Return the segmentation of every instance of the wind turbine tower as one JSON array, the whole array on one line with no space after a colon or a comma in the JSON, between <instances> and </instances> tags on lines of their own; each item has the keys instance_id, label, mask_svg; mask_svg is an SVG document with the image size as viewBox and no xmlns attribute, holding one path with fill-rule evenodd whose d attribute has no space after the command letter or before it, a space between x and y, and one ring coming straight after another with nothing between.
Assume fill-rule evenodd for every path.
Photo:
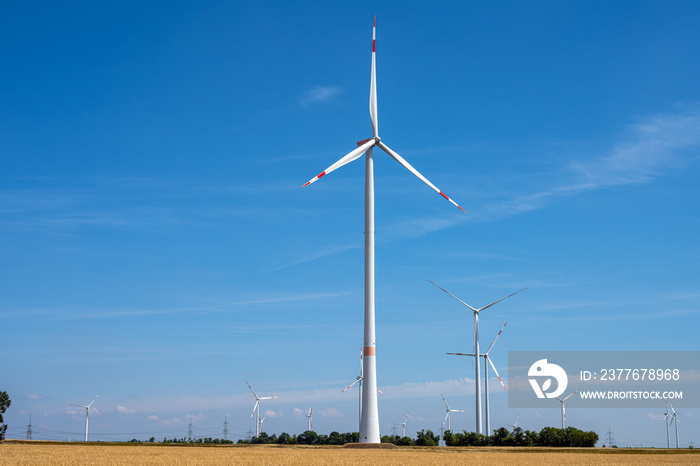
<instances>
[{"instance_id":1,"label":"wind turbine tower","mask_svg":"<svg viewBox=\"0 0 700 466\"><path fill-rule=\"evenodd\" d=\"M406 436L406 433L408 430L406 426L407 421L409 414L410 413L407 413L404 421L405 422L398 424L402 426L402 438Z\"/></svg>"},{"instance_id":2,"label":"wind turbine tower","mask_svg":"<svg viewBox=\"0 0 700 466\"><path fill-rule=\"evenodd\" d=\"M491 435L490 414L490 408L489 403L490 399L489 384L488 365L490 364L503 388L507 391L507 390L490 357L488 355L507 324L507 321L499 332L494 340L485 353L478 355L484 358L485 407L486 415L486 429L487 435ZM446 353L452 355L469 356L473 357L475 354L453 353Z\"/></svg>"},{"instance_id":3,"label":"wind turbine tower","mask_svg":"<svg viewBox=\"0 0 700 466\"><path fill-rule=\"evenodd\" d=\"M360 353L360 374L355 381L343 389L341 392L342 394L356 384L360 384L358 386L359 412L358 410L359 420L358 429L360 429L362 424L362 391L363 369L363 351L361 348Z\"/></svg>"},{"instance_id":4,"label":"wind turbine tower","mask_svg":"<svg viewBox=\"0 0 700 466\"><path fill-rule=\"evenodd\" d=\"M87 442L88 440L88 420L89 416L90 408L95 401L100 395L100 393L98 393L98 395L93 399L91 403L87 405L72 404L70 405L81 407L86 409L85 428L85 440L83 441Z\"/></svg>"},{"instance_id":5,"label":"wind turbine tower","mask_svg":"<svg viewBox=\"0 0 700 466\"><path fill-rule=\"evenodd\" d=\"M308 422L307 431L312 431L313 427L312 422L312 409L310 406L308 414L306 414L307 420Z\"/></svg>"},{"instance_id":6,"label":"wind turbine tower","mask_svg":"<svg viewBox=\"0 0 700 466\"><path fill-rule=\"evenodd\" d=\"M673 414L672 413L671 419L671 423L675 423L675 428L676 448L680 448L679 444L678 429L678 424L679 420L678 419L677 414L671 403L669 401L669 405Z\"/></svg>"},{"instance_id":7,"label":"wind turbine tower","mask_svg":"<svg viewBox=\"0 0 700 466\"><path fill-rule=\"evenodd\" d=\"M472 354L474 358L475 376L475 412L476 432L482 434L482 426L481 391L480 383L481 377L480 370L479 357L481 356L479 348L479 316L480 312L508 298L525 290L526 288L511 294L505 297L491 303L481 308L476 309L449 292L435 283L429 280L434 285L467 307L473 312L474 318L474 351Z\"/></svg>"},{"instance_id":8,"label":"wind turbine tower","mask_svg":"<svg viewBox=\"0 0 700 466\"><path fill-rule=\"evenodd\" d=\"M251 414L250 419L252 419L253 415L257 413L256 420L256 438L260 435L263 420L260 419L259 412L260 402L261 400L274 399L279 398L278 396L264 397L259 397L249 384L248 384L246 380L246 383L253 394L256 400L253 410Z\"/></svg>"},{"instance_id":9,"label":"wind turbine tower","mask_svg":"<svg viewBox=\"0 0 700 466\"><path fill-rule=\"evenodd\" d=\"M572 393L562 399L563 398L556 397L557 400L560 401L561 405L562 425L562 429L566 429L566 422L565 405L565 401L579 391L581 390L579 389Z\"/></svg>"},{"instance_id":10,"label":"wind turbine tower","mask_svg":"<svg viewBox=\"0 0 700 466\"><path fill-rule=\"evenodd\" d=\"M463 211L461 207L441 191L398 154L388 147L379 137L378 125L376 75L376 16L373 27L369 108L373 137L357 142L358 147L343 157L303 185L307 186L340 167L365 155L365 262L364 273L365 277L364 316L364 346L362 400L360 431L360 443L380 443L379 422L377 396L375 318L375 274L374 181L373 148L377 146L438 193Z\"/></svg>"},{"instance_id":11,"label":"wind turbine tower","mask_svg":"<svg viewBox=\"0 0 700 466\"><path fill-rule=\"evenodd\" d=\"M447 421L447 430L451 431L451 429L450 416L451 412L459 412L463 413L464 411L462 410L450 409L443 395L441 393L441 396L446 407L446 415L444 420L442 424L443 427Z\"/></svg>"}]
</instances>

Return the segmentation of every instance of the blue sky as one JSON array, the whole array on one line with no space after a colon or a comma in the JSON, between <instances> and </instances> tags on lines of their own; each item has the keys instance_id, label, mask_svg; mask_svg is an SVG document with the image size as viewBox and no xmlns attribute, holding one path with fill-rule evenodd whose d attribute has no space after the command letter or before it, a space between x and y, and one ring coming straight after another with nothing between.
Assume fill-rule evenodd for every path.
<instances>
[{"instance_id":1,"label":"blue sky","mask_svg":"<svg viewBox=\"0 0 700 466\"><path fill-rule=\"evenodd\" d=\"M94 440L184 436L191 419L195 435L220 436L226 414L232 439L246 435L254 401L245 379L261 394L281 397L263 404L266 431L300 433L307 427L302 411L312 407L317 432L357 430L357 392L339 393L358 374L363 312L363 162L357 160L303 190L300 186L371 135L368 107L372 16L377 15L377 82L381 139L469 212L462 213L381 152L376 154L377 355L381 432L386 434L409 413L408 428L438 430L445 414L440 392L462 413L452 416L453 430L475 429L472 364L443 353L471 350L472 318L464 307L428 283L431 279L472 305L481 306L526 286L529 290L485 311L481 321L482 345L488 345L506 320L508 324L491 355L506 381L508 350L696 350L700 315L700 60L700 5L696 2L351 2L26 2L0 3L0 312L3 356L0 360L0 385L14 401L5 416L12 436L23 437L31 413L36 439L80 438L84 419L69 403L87 404L99 391L90 430ZM660 409L568 410L569 425L603 434L611 427L620 445L666 445ZM492 425L513 424L535 430L560 423L558 410L508 410L506 395L492 382ZM681 444L700 443L700 412L688 408L681 416Z\"/></svg>"}]
</instances>

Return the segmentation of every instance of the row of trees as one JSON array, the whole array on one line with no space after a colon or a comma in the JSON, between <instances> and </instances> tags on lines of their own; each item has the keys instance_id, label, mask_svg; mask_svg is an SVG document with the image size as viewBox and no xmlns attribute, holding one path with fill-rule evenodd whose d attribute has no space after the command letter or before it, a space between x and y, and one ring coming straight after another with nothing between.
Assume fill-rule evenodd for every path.
<instances>
[{"instance_id":1,"label":"row of trees","mask_svg":"<svg viewBox=\"0 0 700 466\"><path fill-rule=\"evenodd\" d=\"M343 445L347 443L359 443L359 432L345 433L331 432L329 435L319 434L313 431L306 431L298 435L291 435L285 432L279 435L279 437L274 434L270 436L264 432L250 440L242 439L237 442L240 444L271 444L292 445L296 444L307 445Z\"/></svg>"},{"instance_id":2,"label":"row of trees","mask_svg":"<svg viewBox=\"0 0 700 466\"><path fill-rule=\"evenodd\" d=\"M591 431L587 432L571 427L563 429L551 427L545 427L539 432L526 430L516 427L512 432L505 428L501 427L491 436L470 432L456 433L449 431L444 432L443 439L447 446L538 446L561 447L594 447L598 440L598 435ZM307 431L299 435L290 435L286 432L279 435L269 435L264 432L250 440L239 440L238 444L274 444L291 445L295 444L312 445L340 445L359 442L359 433L355 432L342 434L335 431L328 435L318 433L311 431ZM381 439L381 443L392 443L399 446L438 446L440 439L439 435L435 435L431 430L422 430L416 433L416 438L384 435Z\"/></svg>"},{"instance_id":3,"label":"row of trees","mask_svg":"<svg viewBox=\"0 0 700 466\"><path fill-rule=\"evenodd\" d=\"M516 427L512 432L503 427L494 431L492 437L472 432L454 433L446 431L443 436L446 446L538 446L561 447L594 447L600 437L594 431L582 431L573 427L568 427L564 429L552 427L545 427L539 432L526 430Z\"/></svg>"}]
</instances>

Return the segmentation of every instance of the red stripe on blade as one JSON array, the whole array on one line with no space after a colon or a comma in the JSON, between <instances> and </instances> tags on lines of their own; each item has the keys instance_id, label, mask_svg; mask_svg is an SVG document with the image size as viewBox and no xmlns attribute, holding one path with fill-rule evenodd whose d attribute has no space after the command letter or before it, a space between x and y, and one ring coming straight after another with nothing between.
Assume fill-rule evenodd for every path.
<instances>
[{"instance_id":1,"label":"red stripe on blade","mask_svg":"<svg viewBox=\"0 0 700 466\"><path fill-rule=\"evenodd\" d=\"M316 177L319 179L327 174L326 173L325 171L321 173Z\"/></svg>"}]
</instances>

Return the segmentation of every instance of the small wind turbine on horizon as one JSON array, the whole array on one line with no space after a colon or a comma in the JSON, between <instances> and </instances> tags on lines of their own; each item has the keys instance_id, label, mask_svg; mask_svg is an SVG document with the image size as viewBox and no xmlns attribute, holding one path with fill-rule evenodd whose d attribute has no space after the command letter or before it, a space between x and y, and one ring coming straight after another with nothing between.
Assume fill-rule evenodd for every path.
<instances>
[{"instance_id":1,"label":"small wind turbine on horizon","mask_svg":"<svg viewBox=\"0 0 700 466\"><path fill-rule=\"evenodd\" d=\"M451 431L451 429L450 416L451 412L459 412L463 413L465 411L463 410L450 409L447 402L446 401L445 397L441 394L441 396L446 407L446 415L444 420L442 424L443 427L447 421L447 423L448 429L446 430Z\"/></svg>"},{"instance_id":2,"label":"small wind turbine on horizon","mask_svg":"<svg viewBox=\"0 0 700 466\"><path fill-rule=\"evenodd\" d=\"M518 415L514 424L509 426L513 427L513 429L514 431L517 426L519 419L520 415Z\"/></svg>"},{"instance_id":3,"label":"small wind turbine on horizon","mask_svg":"<svg viewBox=\"0 0 700 466\"><path fill-rule=\"evenodd\" d=\"M480 381L481 377L480 372L480 366L478 358L482 355L479 351L479 316L480 312L498 303L523 291L527 288L518 291L478 309L471 306L435 283L429 280L429 282L469 308L474 313L474 346L473 352L475 372L475 389L476 417L476 432L482 434L482 421L481 398Z\"/></svg>"},{"instance_id":4,"label":"small wind turbine on horizon","mask_svg":"<svg viewBox=\"0 0 700 466\"><path fill-rule=\"evenodd\" d=\"M246 383L253 394L256 400L253 410L251 414L250 419L255 415L257 410L256 423L256 438L260 435L263 420L260 419L259 412L260 401L262 400L275 399L280 397L278 396L262 397L258 397L258 396L246 380Z\"/></svg>"},{"instance_id":5,"label":"small wind turbine on horizon","mask_svg":"<svg viewBox=\"0 0 700 466\"><path fill-rule=\"evenodd\" d=\"M679 420L675 411L675 410L670 402L668 402L669 406L670 407L673 414L672 413L671 419L671 423L675 424L675 428L676 448L680 448L679 444L678 429L678 424Z\"/></svg>"},{"instance_id":6,"label":"small wind turbine on horizon","mask_svg":"<svg viewBox=\"0 0 700 466\"><path fill-rule=\"evenodd\" d=\"M407 413L404 421L405 422L398 424L402 426L402 438L406 436L406 432L408 432L406 425L409 414L410 413ZM410 432L409 433L410 435Z\"/></svg>"},{"instance_id":7,"label":"small wind turbine on horizon","mask_svg":"<svg viewBox=\"0 0 700 466\"><path fill-rule=\"evenodd\" d=\"M489 403L490 399L489 384L488 365L490 364L496 374L498 379L505 391L507 390L503 381L500 377L494 364L489 356L491 350L507 324L507 321L497 335L494 340L485 353L478 355L484 358L485 403L486 419L486 429L487 435L491 435L490 412L490 407ZM473 357L475 354L453 353L446 353L452 355L469 356Z\"/></svg>"},{"instance_id":8,"label":"small wind turbine on horizon","mask_svg":"<svg viewBox=\"0 0 700 466\"><path fill-rule=\"evenodd\" d=\"M562 399L563 398L556 397L557 400L560 401L561 405L562 423L562 429L566 429L566 422L565 405L565 401L579 391L581 390L579 389L572 393Z\"/></svg>"},{"instance_id":9,"label":"small wind turbine on horizon","mask_svg":"<svg viewBox=\"0 0 700 466\"><path fill-rule=\"evenodd\" d=\"M679 448L678 427L678 423L679 421L675 410L670 402L666 400L666 411L663 418L662 417L661 424L666 420L667 440L667 448L670 448L670 423L675 422L676 448ZM670 406L671 411L673 414L668 411Z\"/></svg>"},{"instance_id":10,"label":"small wind turbine on horizon","mask_svg":"<svg viewBox=\"0 0 700 466\"><path fill-rule=\"evenodd\" d=\"M85 428L85 440L83 441L87 442L88 440L88 420L89 416L90 408L92 405L100 395L102 393L98 393L98 395L93 399L91 403L87 405L72 404L70 405L81 407L86 409Z\"/></svg>"},{"instance_id":11,"label":"small wind turbine on horizon","mask_svg":"<svg viewBox=\"0 0 700 466\"><path fill-rule=\"evenodd\" d=\"M363 351L361 348L360 353L360 374L354 382L344 388L341 392L342 393L350 389L354 385L358 384L358 397L359 411L358 409L359 416L359 420L358 429L361 425L362 415L362 392L363 370ZM383 395L385 394L377 386L377 391Z\"/></svg>"},{"instance_id":12,"label":"small wind turbine on horizon","mask_svg":"<svg viewBox=\"0 0 700 466\"><path fill-rule=\"evenodd\" d=\"M308 413L306 415L308 422L308 426L307 431L312 431L313 427L312 420L312 409L310 406Z\"/></svg>"},{"instance_id":13,"label":"small wind turbine on horizon","mask_svg":"<svg viewBox=\"0 0 700 466\"><path fill-rule=\"evenodd\" d=\"M376 16L373 25L370 95L369 108L373 137L357 142L358 147L343 157L303 185L305 187L344 165L357 159L365 153L365 250L364 344L364 348L362 396L362 405L359 438L360 443L380 443L380 438L377 395L375 317L375 277L374 179L373 148L377 146L426 184L464 212L460 206L441 191L397 153L388 147L379 137L378 126L376 76Z\"/></svg>"}]
</instances>

